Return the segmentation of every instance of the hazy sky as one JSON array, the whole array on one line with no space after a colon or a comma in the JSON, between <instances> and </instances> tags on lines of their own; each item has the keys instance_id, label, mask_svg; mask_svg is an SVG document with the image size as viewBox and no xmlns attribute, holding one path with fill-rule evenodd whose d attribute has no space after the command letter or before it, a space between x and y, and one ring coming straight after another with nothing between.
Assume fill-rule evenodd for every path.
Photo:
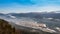
<instances>
[{"instance_id":1,"label":"hazy sky","mask_svg":"<svg viewBox=\"0 0 60 34\"><path fill-rule=\"evenodd\" d=\"M54 11L60 11L60 0L0 0L0 13L11 13L9 12L17 13L22 13L25 12L23 13L28 12L38 12L49 11L47 12Z\"/></svg>"}]
</instances>

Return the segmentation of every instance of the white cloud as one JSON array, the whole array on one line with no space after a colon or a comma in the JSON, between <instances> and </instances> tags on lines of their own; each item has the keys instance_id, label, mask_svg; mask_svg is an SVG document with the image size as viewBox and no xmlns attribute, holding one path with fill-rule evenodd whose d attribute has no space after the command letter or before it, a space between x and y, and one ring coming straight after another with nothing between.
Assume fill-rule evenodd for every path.
<instances>
[{"instance_id":1,"label":"white cloud","mask_svg":"<svg viewBox=\"0 0 60 34\"><path fill-rule=\"evenodd\" d=\"M30 6L26 7L18 7L20 6L16 7L4 8L0 9L0 13L12 13L10 12L16 13L20 13L33 12L41 12L48 11L46 12L55 11L60 11L60 6L53 6L47 5L49 6L34 6L28 7Z\"/></svg>"}]
</instances>

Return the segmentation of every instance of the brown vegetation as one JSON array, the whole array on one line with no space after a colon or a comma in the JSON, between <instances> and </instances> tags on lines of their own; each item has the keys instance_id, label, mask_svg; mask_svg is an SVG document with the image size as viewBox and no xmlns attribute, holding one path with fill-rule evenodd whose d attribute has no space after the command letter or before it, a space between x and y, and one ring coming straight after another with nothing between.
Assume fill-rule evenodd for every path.
<instances>
[{"instance_id":1,"label":"brown vegetation","mask_svg":"<svg viewBox=\"0 0 60 34\"><path fill-rule=\"evenodd\" d=\"M0 34L22 34L22 31L19 31L14 28L15 27L11 28L13 27L9 24L8 23L7 21L0 19Z\"/></svg>"}]
</instances>

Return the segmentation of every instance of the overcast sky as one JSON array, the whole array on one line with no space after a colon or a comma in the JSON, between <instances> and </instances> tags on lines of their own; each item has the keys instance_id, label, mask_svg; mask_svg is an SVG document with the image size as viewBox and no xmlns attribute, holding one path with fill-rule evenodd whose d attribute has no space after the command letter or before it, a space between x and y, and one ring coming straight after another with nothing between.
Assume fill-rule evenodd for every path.
<instances>
[{"instance_id":1,"label":"overcast sky","mask_svg":"<svg viewBox=\"0 0 60 34\"><path fill-rule=\"evenodd\" d=\"M49 11L47 12L54 11L60 11L60 0L0 0L0 13L20 13L33 12L40 12Z\"/></svg>"}]
</instances>

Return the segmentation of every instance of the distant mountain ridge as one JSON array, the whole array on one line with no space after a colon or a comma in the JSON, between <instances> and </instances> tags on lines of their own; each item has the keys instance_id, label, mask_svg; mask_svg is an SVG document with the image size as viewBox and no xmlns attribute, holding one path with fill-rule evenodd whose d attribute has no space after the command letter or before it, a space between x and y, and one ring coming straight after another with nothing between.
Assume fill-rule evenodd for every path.
<instances>
[{"instance_id":1,"label":"distant mountain ridge","mask_svg":"<svg viewBox=\"0 0 60 34\"><path fill-rule=\"evenodd\" d=\"M60 19L60 13L51 13L53 12L48 13L44 12L40 13L36 12L33 12L29 13L10 13L6 14L0 13L0 17L2 17L6 18L4 17L11 18L9 15L13 16L18 18L23 17L35 18L42 19L43 17L48 18Z\"/></svg>"},{"instance_id":2,"label":"distant mountain ridge","mask_svg":"<svg viewBox=\"0 0 60 34\"><path fill-rule=\"evenodd\" d=\"M17 17L17 18L21 17L25 17L36 18L40 18L38 19L44 18L42 17L49 18L60 19L60 13L50 13L52 12L48 13L36 13L32 12L34 13L11 13L7 15L11 15Z\"/></svg>"}]
</instances>

